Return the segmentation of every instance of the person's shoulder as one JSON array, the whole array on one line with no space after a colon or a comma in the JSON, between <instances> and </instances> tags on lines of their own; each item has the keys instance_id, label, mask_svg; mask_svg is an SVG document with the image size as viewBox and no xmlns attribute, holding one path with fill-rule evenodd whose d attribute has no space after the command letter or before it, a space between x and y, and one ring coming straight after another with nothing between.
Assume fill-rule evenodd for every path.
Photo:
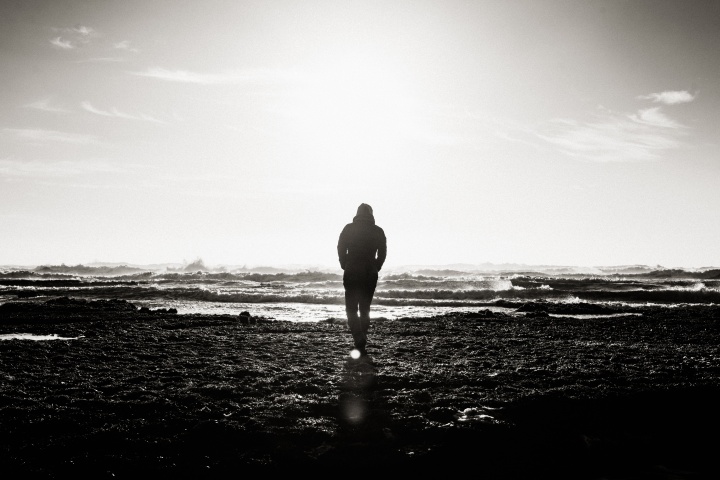
<instances>
[{"instance_id":1,"label":"person's shoulder","mask_svg":"<svg viewBox=\"0 0 720 480\"><path fill-rule=\"evenodd\" d=\"M385 235L384 231L380 226L376 225L375 224L375 228L377 232L383 235Z\"/></svg>"}]
</instances>

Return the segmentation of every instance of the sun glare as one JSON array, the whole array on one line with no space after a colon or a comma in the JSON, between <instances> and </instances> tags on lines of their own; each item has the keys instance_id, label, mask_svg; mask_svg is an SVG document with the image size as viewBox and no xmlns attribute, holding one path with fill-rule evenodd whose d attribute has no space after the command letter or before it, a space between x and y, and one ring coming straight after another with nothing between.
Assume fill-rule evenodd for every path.
<instances>
[{"instance_id":1,"label":"sun glare","mask_svg":"<svg viewBox=\"0 0 720 480\"><path fill-rule=\"evenodd\" d=\"M420 128L421 120L412 101L398 76L390 72L358 64L348 64L328 71L316 72L302 88L295 91L287 106L291 115L292 144L301 146L312 155L312 161L324 163L336 161L339 155L347 159L398 158L405 149L401 147L407 139L413 137Z\"/></svg>"}]
</instances>

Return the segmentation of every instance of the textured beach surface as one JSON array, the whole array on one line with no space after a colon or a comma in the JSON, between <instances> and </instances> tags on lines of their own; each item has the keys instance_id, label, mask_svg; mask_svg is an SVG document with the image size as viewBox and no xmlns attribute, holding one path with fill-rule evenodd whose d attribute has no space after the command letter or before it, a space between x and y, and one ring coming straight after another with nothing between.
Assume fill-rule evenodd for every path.
<instances>
[{"instance_id":1,"label":"textured beach surface","mask_svg":"<svg viewBox=\"0 0 720 480\"><path fill-rule=\"evenodd\" d=\"M50 478L71 475L124 478L142 475L177 477L236 477L252 471L374 476L386 473L468 472L479 478L718 478L720 437L720 306L638 307L627 314L594 319L552 310L567 307L538 303L525 304L522 315L510 316L483 310L432 317L374 321L369 336L368 356L354 361L349 355L351 340L343 321L289 322L246 316L214 315L180 315L170 312L141 310L127 301L92 301L61 298L45 302L0 304L0 334L58 335L66 339L47 340L7 339L0 341L0 465L4 476Z\"/></svg>"}]
</instances>

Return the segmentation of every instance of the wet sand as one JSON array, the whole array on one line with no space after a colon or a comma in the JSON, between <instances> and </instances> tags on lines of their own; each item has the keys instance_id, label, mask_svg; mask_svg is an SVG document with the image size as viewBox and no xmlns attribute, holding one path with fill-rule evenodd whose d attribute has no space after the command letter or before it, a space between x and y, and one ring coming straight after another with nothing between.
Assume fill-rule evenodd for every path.
<instances>
[{"instance_id":1,"label":"wet sand","mask_svg":"<svg viewBox=\"0 0 720 480\"><path fill-rule=\"evenodd\" d=\"M48 303L0 305L0 333L55 334L73 340L0 340L0 466L5 476L47 478L75 475L122 479L142 475L197 478L240 476L253 471L376 476L388 469L405 473L468 473L477 478L719 478L720 464L716 459L720 444L720 307L687 306L674 309L639 307L609 318L553 317L552 313L578 314L553 305L526 304L517 317L481 310L429 318L372 321L367 358L350 358L351 339L344 322L298 323L229 315L180 315L165 311L143 311L124 301L90 301L63 298Z\"/></svg>"}]
</instances>

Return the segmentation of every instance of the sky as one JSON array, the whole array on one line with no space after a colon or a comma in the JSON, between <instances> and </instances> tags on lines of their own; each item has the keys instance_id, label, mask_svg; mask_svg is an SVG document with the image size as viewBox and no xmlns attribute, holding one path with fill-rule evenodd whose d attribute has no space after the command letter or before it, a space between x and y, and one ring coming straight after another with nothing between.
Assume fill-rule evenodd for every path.
<instances>
[{"instance_id":1,"label":"sky","mask_svg":"<svg viewBox=\"0 0 720 480\"><path fill-rule=\"evenodd\" d=\"M361 203L369 203L388 240L387 266L488 262L588 266L640 264L692 268L720 265L720 3L715 1L590 1L306 1L178 0L68 1L2 0L0 12L0 266L110 262L133 264L180 263L202 258L206 265L313 265L337 267L336 240Z\"/></svg>"}]
</instances>

